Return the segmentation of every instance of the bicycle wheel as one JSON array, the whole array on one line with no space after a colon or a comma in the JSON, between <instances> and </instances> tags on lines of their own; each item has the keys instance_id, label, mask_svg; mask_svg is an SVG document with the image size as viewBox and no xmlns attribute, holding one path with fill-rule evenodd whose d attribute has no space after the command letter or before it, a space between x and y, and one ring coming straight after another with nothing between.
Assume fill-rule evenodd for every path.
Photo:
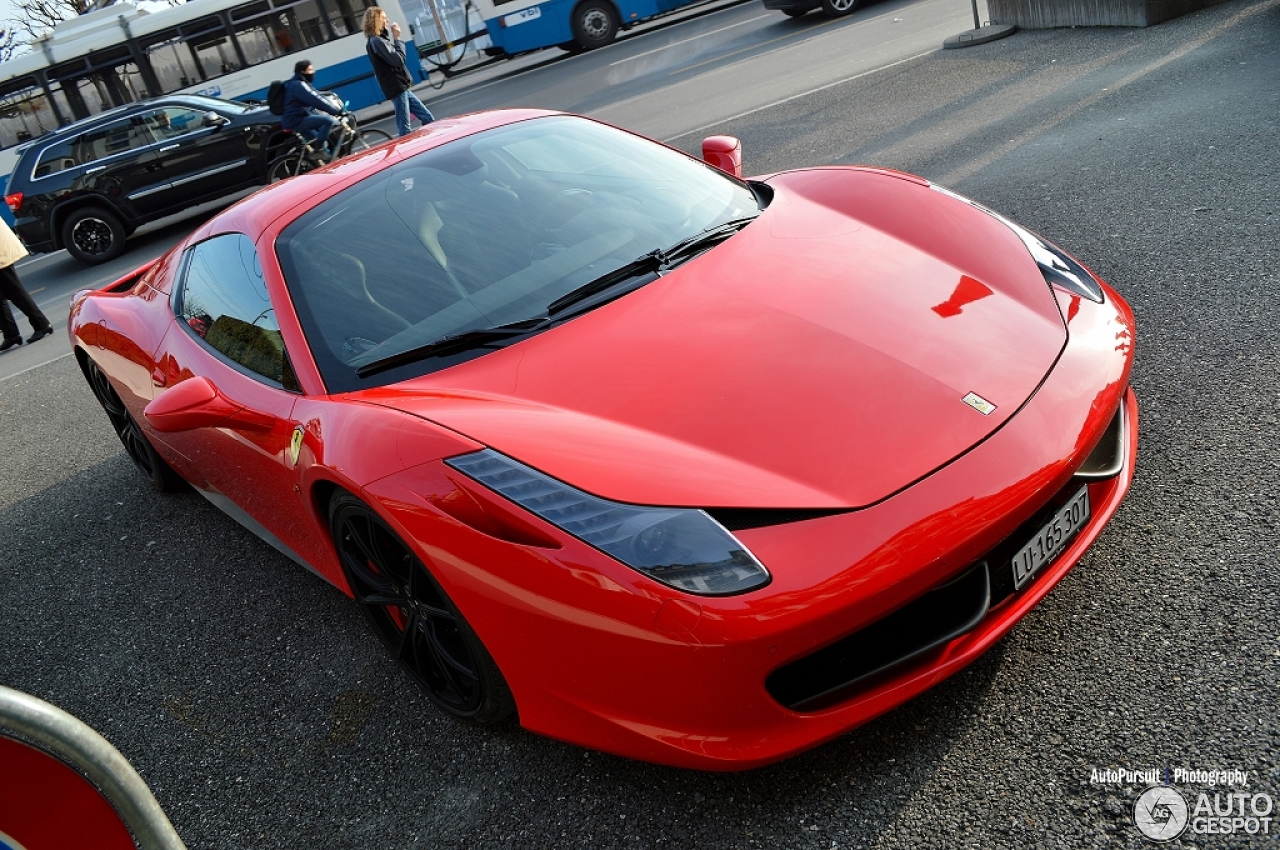
<instances>
[{"instance_id":1,"label":"bicycle wheel","mask_svg":"<svg viewBox=\"0 0 1280 850\"><path fill-rule=\"evenodd\" d=\"M309 161L298 151L293 151L280 156L271 162L268 171L268 182L273 183L291 176L305 172L313 167Z\"/></svg>"},{"instance_id":2,"label":"bicycle wheel","mask_svg":"<svg viewBox=\"0 0 1280 850\"><path fill-rule=\"evenodd\" d=\"M388 141L392 138L388 132L378 129L371 128L359 130L351 148L355 152L363 151L382 143Z\"/></svg>"}]
</instances>

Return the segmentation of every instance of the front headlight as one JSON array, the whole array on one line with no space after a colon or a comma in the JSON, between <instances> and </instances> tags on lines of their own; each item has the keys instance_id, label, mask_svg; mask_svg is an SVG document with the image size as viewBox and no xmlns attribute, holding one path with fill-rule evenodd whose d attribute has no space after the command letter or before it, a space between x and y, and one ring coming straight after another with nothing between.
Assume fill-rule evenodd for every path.
<instances>
[{"instance_id":1,"label":"front headlight","mask_svg":"<svg viewBox=\"0 0 1280 850\"><path fill-rule=\"evenodd\" d=\"M930 184L933 189L972 206L999 220L1011 229L1025 245L1040 269L1047 283L1099 303L1104 301L1103 291L1098 281L1082 266L1061 249L996 212L975 201L938 185Z\"/></svg>"},{"instance_id":2,"label":"front headlight","mask_svg":"<svg viewBox=\"0 0 1280 850\"><path fill-rule=\"evenodd\" d=\"M721 596L746 592L768 584L770 574L744 546L706 513L697 509L638 506L602 499L572 487L490 449L445 460L447 464L536 515L642 573L668 585L693 594Z\"/></svg>"}]
</instances>

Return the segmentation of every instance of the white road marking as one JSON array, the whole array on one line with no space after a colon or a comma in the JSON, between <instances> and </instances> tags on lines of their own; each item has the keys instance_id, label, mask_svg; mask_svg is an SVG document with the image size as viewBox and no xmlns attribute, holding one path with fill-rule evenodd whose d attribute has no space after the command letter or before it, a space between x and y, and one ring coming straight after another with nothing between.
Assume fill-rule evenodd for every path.
<instances>
[{"instance_id":1,"label":"white road marking","mask_svg":"<svg viewBox=\"0 0 1280 850\"><path fill-rule=\"evenodd\" d=\"M919 59L937 52L931 50L835 81L772 102L684 132L677 135L663 139L663 143L670 143L687 136L695 134L801 98L834 87Z\"/></svg>"},{"instance_id":2,"label":"white road marking","mask_svg":"<svg viewBox=\"0 0 1280 850\"><path fill-rule=\"evenodd\" d=\"M712 35L768 17L770 15L761 15L711 31L665 45L662 47L647 51L610 63L610 67L619 65L630 61L661 52L672 47L701 39L707 36Z\"/></svg>"},{"instance_id":3,"label":"white road marking","mask_svg":"<svg viewBox=\"0 0 1280 850\"><path fill-rule=\"evenodd\" d=\"M38 364L36 364L9 375L0 377L0 382L15 378L33 370L52 364L68 357L72 356L72 352L68 352L64 354Z\"/></svg>"}]
</instances>

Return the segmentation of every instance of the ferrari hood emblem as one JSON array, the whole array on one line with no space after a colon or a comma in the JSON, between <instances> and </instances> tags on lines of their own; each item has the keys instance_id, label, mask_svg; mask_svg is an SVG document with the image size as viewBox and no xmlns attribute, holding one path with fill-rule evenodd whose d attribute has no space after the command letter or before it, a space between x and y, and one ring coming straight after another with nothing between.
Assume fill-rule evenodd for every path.
<instances>
[{"instance_id":1,"label":"ferrari hood emblem","mask_svg":"<svg viewBox=\"0 0 1280 850\"><path fill-rule=\"evenodd\" d=\"M996 409L996 405L993 404L975 393L971 392L962 398L963 402L984 415L989 415Z\"/></svg>"}]
</instances>

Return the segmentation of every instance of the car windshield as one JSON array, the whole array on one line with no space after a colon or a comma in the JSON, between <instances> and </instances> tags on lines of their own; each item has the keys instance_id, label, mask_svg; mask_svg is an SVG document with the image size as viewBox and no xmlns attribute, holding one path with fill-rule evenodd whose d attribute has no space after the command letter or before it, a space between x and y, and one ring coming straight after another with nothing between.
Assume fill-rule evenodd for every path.
<instances>
[{"instance_id":1,"label":"car windshield","mask_svg":"<svg viewBox=\"0 0 1280 850\"><path fill-rule=\"evenodd\" d=\"M288 227L277 241L277 253L310 346L330 391L344 391L413 377L482 354L483 350L457 350L370 373L369 366L459 334L544 316L556 300L652 252L664 250L717 225L757 214L760 206L750 187L692 158L614 128L571 116L550 116L486 131L424 152L355 185L314 208Z\"/></svg>"}]
</instances>

